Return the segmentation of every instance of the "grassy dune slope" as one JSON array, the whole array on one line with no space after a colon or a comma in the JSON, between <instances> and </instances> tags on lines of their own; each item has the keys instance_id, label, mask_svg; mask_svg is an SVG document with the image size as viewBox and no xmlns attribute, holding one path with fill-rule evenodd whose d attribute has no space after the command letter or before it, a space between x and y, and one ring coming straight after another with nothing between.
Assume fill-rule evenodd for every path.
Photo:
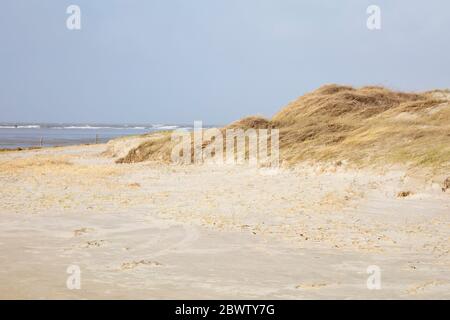
<instances>
[{"instance_id":1,"label":"grassy dune slope","mask_svg":"<svg viewBox=\"0 0 450 320\"><path fill-rule=\"evenodd\" d=\"M353 88L348 86L326 85L293 101L281 110L270 120L255 116L242 119L228 126L230 128L280 128L280 156L283 164L292 165L302 161L344 161L359 166L374 165L390 163L401 163L409 166L429 168L440 171L448 171L450 167L450 91L437 90L423 93L409 93L397 92L381 87L371 87ZM148 141L131 150L120 162L137 162L147 160L156 160L169 161L171 148L170 133L166 133Z\"/></svg>"}]
</instances>

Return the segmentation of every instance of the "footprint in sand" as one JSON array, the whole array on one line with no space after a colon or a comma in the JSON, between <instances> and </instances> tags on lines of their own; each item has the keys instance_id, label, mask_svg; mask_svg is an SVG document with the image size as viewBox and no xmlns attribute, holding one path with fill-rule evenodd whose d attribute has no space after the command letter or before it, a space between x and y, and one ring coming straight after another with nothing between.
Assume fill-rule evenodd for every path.
<instances>
[{"instance_id":1,"label":"footprint in sand","mask_svg":"<svg viewBox=\"0 0 450 320\"><path fill-rule=\"evenodd\" d=\"M122 263L120 270L128 270L133 269L139 266L162 266L162 264L157 261L148 260L142 259L144 260L127 262Z\"/></svg>"},{"instance_id":2,"label":"footprint in sand","mask_svg":"<svg viewBox=\"0 0 450 320\"><path fill-rule=\"evenodd\" d=\"M132 188L140 188L141 186L141 184L136 182L128 184L129 187Z\"/></svg>"},{"instance_id":3,"label":"footprint in sand","mask_svg":"<svg viewBox=\"0 0 450 320\"><path fill-rule=\"evenodd\" d=\"M409 191L401 191L397 193L397 198L405 198L410 196L413 195L413 192Z\"/></svg>"},{"instance_id":4,"label":"footprint in sand","mask_svg":"<svg viewBox=\"0 0 450 320\"><path fill-rule=\"evenodd\" d=\"M300 284L295 286L296 289L317 289L329 286L332 284L326 283L320 282L322 283L306 283Z\"/></svg>"},{"instance_id":5,"label":"footprint in sand","mask_svg":"<svg viewBox=\"0 0 450 320\"><path fill-rule=\"evenodd\" d=\"M84 248L102 247L103 246L107 243L106 242L105 240L91 240L86 242L81 246Z\"/></svg>"},{"instance_id":6,"label":"footprint in sand","mask_svg":"<svg viewBox=\"0 0 450 320\"><path fill-rule=\"evenodd\" d=\"M83 228L77 229L74 230L73 233L75 237L81 236L86 233L91 232L95 229L84 227Z\"/></svg>"}]
</instances>

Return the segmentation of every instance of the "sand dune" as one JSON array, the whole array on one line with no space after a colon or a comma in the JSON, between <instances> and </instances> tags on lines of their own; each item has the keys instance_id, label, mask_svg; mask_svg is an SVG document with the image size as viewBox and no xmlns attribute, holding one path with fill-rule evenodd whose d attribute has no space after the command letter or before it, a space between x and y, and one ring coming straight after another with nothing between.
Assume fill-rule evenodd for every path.
<instances>
[{"instance_id":1,"label":"sand dune","mask_svg":"<svg viewBox=\"0 0 450 320\"><path fill-rule=\"evenodd\" d=\"M356 169L391 164L401 165L412 170L425 169L441 175L441 180L450 174L450 90L437 90L421 93L407 93L394 91L380 87L367 87L357 88L332 84L324 86L293 101L283 108L270 119L255 116L251 116L232 123L226 128L276 128L280 130L280 159L283 166L294 166L305 161L314 162L344 162ZM149 160L170 162L170 155L173 145L168 131L166 134L159 134L127 151L127 155L117 161L131 163Z\"/></svg>"}]
</instances>

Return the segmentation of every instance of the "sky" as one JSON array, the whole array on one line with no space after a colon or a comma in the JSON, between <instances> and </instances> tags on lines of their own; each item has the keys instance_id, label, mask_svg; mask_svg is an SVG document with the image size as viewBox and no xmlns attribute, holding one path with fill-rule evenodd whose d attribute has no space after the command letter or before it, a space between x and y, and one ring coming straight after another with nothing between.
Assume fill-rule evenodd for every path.
<instances>
[{"instance_id":1,"label":"sky","mask_svg":"<svg viewBox=\"0 0 450 320\"><path fill-rule=\"evenodd\" d=\"M195 119L208 124L224 124L252 114L270 117L290 101L324 84L335 83L357 86L381 85L400 90L417 91L450 87L450 2L446 0L339 0L94 0L1 0L0 5L0 122L155 123L192 124ZM73 4L81 8L81 30L70 30L66 27L67 7ZM369 16L365 10L373 3L381 8L381 30L369 30L365 24Z\"/></svg>"}]
</instances>

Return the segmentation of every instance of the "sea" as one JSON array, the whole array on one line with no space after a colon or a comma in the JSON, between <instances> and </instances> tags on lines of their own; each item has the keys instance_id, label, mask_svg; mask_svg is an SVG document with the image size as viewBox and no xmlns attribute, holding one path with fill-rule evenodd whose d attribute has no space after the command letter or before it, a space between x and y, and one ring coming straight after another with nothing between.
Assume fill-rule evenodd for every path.
<instances>
[{"instance_id":1,"label":"sea","mask_svg":"<svg viewBox=\"0 0 450 320\"><path fill-rule=\"evenodd\" d=\"M0 149L11 149L35 147L66 146L71 145L84 144L103 143L115 138L122 136L135 135L150 133L158 131L179 129L192 130L192 126L171 124L93 124L71 123L0 123Z\"/></svg>"}]
</instances>

